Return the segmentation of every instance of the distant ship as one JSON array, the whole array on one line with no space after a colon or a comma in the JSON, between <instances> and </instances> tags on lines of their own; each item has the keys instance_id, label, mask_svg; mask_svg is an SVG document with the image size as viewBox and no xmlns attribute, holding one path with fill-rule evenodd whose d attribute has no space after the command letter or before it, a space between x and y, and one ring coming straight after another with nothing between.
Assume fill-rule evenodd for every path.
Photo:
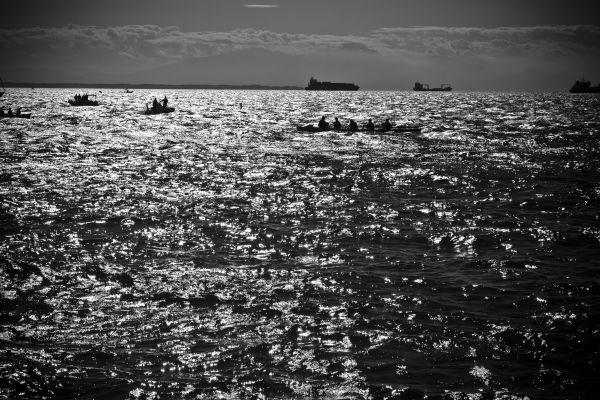
<instances>
[{"instance_id":1,"label":"distant ship","mask_svg":"<svg viewBox=\"0 0 600 400\"><path fill-rule=\"evenodd\" d=\"M353 83L343 83L325 82L321 82L311 77L308 86L304 89L309 90L319 90L342 91L355 91L359 89L359 87Z\"/></svg>"},{"instance_id":2,"label":"distant ship","mask_svg":"<svg viewBox=\"0 0 600 400\"><path fill-rule=\"evenodd\" d=\"M593 86L592 87L590 81L586 81L582 76L582 80L577 80L570 90L570 93L600 93L600 84Z\"/></svg>"},{"instance_id":3,"label":"distant ship","mask_svg":"<svg viewBox=\"0 0 600 400\"><path fill-rule=\"evenodd\" d=\"M446 84L442 84L441 87L437 88L429 88L429 84L423 84L417 81L414 86L413 90L416 91L451 91L452 89L450 85Z\"/></svg>"}]
</instances>

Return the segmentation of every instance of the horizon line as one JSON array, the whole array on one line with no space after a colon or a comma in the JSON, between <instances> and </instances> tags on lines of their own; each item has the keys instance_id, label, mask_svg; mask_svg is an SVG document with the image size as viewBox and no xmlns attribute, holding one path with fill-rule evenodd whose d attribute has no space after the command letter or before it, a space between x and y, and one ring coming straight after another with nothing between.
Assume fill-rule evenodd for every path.
<instances>
[{"instance_id":1,"label":"horizon line","mask_svg":"<svg viewBox=\"0 0 600 400\"><path fill-rule=\"evenodd\" d=\"M3 82L5 88L71 88L76 89L89 88L112 89L226 89L249 90L305 90L304 86L288 85L241 84L173 84L151 83L85 83L63 82L39 82L26 81L22 82ZM564 93L569 91L557 90L547 90L533 89L529 90L507 89L473 89L467 90L453 89L451 93L456 92L478 92L533 93ZM397 88L377 89L361 88L360 91L408 91L413 92L412 88Z\"/></svg>"},{"instance_id":2,"label":"horizon line","mask_svg":"<svg viewBox=\"0 0 600 400\"><path fill-rule=\"evenodd\" d=\"M172 84L150 83L85 83L63 82L4 82L4 87L21 88L35 87L42 88L104 88L127 89L173 88L194 89L214 88L216 89L225 88L251 89L256 88L274 89L291 90L297 90L304 89L304 87L289 85L274 85L252 84Z\"/></svg>"}]
</instances>

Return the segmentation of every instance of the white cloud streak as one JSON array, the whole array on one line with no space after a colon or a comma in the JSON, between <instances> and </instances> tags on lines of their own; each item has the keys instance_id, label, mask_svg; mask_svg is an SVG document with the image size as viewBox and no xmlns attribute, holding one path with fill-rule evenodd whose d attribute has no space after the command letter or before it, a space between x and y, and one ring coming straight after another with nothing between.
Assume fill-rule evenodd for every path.
<instances>
[{"instance_id":1,"label":"white cloud streak","mask_svg":"<svg viewBox=\"0 0 600 400\"><path fill-rule=\"evenodd\" d=\"M278 6L279 5L265 4L245 4L244 7L249 8L277 8Z\"/></svg>"}]
</instances>

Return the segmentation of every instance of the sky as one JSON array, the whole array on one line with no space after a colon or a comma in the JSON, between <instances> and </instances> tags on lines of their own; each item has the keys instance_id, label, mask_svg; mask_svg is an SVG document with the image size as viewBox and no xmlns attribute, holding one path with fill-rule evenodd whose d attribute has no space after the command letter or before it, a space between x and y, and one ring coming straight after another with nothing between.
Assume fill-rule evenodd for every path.
<instances>
[{"instance_id":1,"label":"sky","mask_svg":"<svg viewBox=\"0 0 600 400\"><path fill-rule=\"evenodd\" d=\"M105 0L98 2L75 0L21 0L3 3L0 21L0 76L6 82L218 84L306 85L311 75L320 80L355 83L365 90L410 90L416 80L433 86L450 83L456 90L566 91L576 79L584 76L596 83L600 82L600 29L594 7L596 0L307 0Z\"/></svg>"}]
</instances>

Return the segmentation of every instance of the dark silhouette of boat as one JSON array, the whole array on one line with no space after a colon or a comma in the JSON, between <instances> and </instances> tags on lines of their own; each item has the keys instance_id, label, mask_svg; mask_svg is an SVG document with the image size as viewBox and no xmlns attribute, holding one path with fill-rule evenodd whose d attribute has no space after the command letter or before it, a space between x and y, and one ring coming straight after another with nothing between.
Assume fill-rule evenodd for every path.
<instances>
[{"instance_id":1,"label":"dark silhouette of boat","mask_svg":"<svg viewBox=\"0 0 600 400\"><path fill-rule=\"evenodd\" d=\"M403 124L387 129L379 128L371 130L364 128L360 128L353 130L349 130L348 128L336 129L328 128L322 129L317 126L311 125L300 125L296 126L296 129L301 132L315 133L322 132L344 132L351 133L355 132L374 133L416 133L420 133L421 127L417 125L407 124Z\"/></svg>"},{"instance_id":2,"label":"dark silhouette of boat","mask_svg":"<svg viewBox=\"0 0 600 400\"><path fill-rule=\"evenodd\" d=\"M417 81L414 86L413 90L416 91L451 91L452 87L448 84L442 84L441 87L430 88L428 84L423 84Z\"/></svg>"},{"instance_id":3,"label":"dark silhouette of boat","mask_svg":"<svg viewBox=\"0 0 600 400\"><path fill-rule=\"evenodd\" d=\"M307 90L334 91L357 91L360 87L352 83L345 83L325 82L321 82L311 76L308 86L304 89Z\"/></svg>"},{"instance_id":4,"label":"dark silhouette of boat","mask_svg":"<svg viewBox=\"0 0 600 400\"><path fill-rule=\"evenodd\" d=\"M570 90L570 93L600 93L600 84L593 86L592 87L590 81L586 81L582 76L581 80L577 80L573 85Z\"/></svg>"},{"instance_id":5,"label":"dark silhouette of boat","mask_svg":"<svg viewBox=\"0 0 600 400\"><path fill-rule=\"evenodd\" d=\"M71 106L97 106L99 105L98 101L92 100L80 100L78 101L69 99L68 101Z\"/></svg>"},{"instance_id":6,"label":"dark silhouette of boat","mask_svg":"<svg viewBox=\"0 0 600 400\"><path fill-rule=\"evenodd\" d=\"M97 100L93 100L89 99L87 94L82 96L77 95L74 99L69 99L68 102L71 106L98 106L99 104ZM95 97L97 95L91 95Z\"/></svg>"},{"instance_id":7,"label":"dark silhouette of boat","mask_svg":"<svg viewBox=\"0 0 600 400\"><path fill-rule=\"evenodd\" d=\"M31 112L21 112L19 107L14 113L10 108L9 108L8 112L5 112L4 107L4 106L0 107L0 119L5 118L23 118L27 119L31 118Z\"/></svg>"},{"instance_id":8,"label":"dark silhouette of boat","mask_svg":"<svg viewBox=\"0 0 600 400\"><path fill-rule=\"evenodd\" d=\"M26 112L28 113L14 114L10 116L6 114L2 115L0 115L0 119L7 118L20 118L29 119L31 118L31 114L30 112Z\"/></svg>"},{"instance_id":9,"label":"dark silhouette of boat","mask_svg":"<svg viewBox=\"0 0 600 400\"><path fill-rule=\"evenodd\" d=\"M175 107L164 107L160 106L156 108L147 108L144 112L145 115L152 115L157 114L170 113L175 111Z\"/></svg>"}]
</instances>

